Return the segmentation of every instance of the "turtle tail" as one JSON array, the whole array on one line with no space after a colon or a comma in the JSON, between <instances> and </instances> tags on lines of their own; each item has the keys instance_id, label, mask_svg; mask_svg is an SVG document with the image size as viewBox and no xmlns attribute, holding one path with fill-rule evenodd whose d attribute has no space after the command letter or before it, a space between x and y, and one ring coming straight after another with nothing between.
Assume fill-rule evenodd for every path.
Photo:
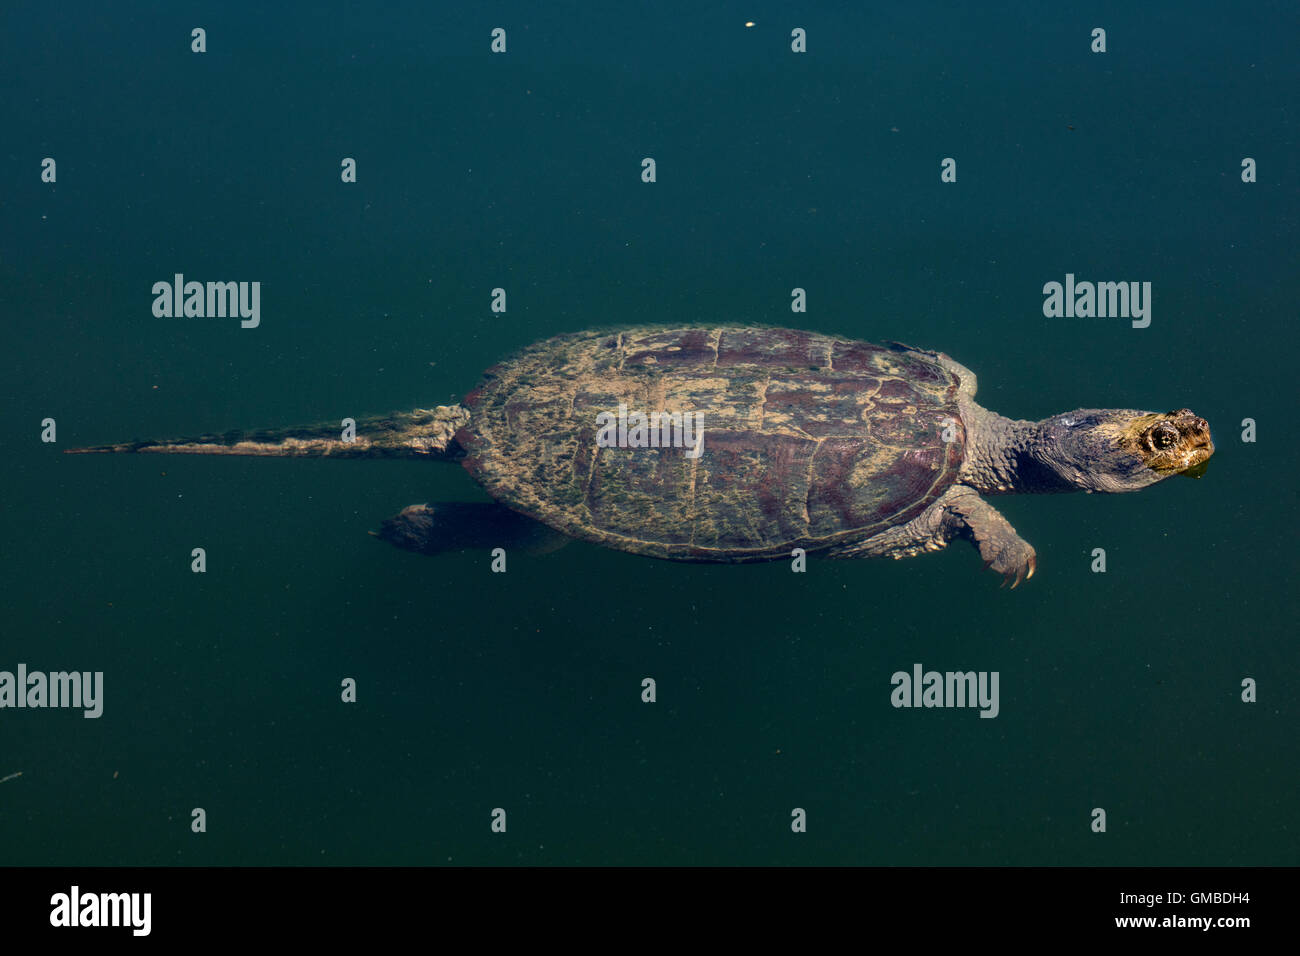
<instances>
[{"instance_id":1,"label":"turtle tail","mask_svg":"<svg viewBox=\"0 0 1300 956\"><path fill-rule=\"evenodd\" d=\"M402 457L453 459L463 456L463 451L454 439L455 433L469 421L470 412L459 404L400 412L361 420L347 427L330 423L277 430L236 431L169 440L142 440L69 449L68 454L113 453L163 453L295 457Z\"/></svg>"}]
</instances>

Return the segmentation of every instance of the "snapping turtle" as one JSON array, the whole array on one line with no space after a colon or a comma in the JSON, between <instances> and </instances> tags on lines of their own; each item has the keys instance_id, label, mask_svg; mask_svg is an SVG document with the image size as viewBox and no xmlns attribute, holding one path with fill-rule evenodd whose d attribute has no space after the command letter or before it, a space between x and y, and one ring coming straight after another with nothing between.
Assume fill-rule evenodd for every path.
<instances>
[{"instance_id":1,"label":"snapping turtle","mask_svg":"<svg viewBox=\"0 0 1300 956\"><path fill-rule=\"evenodd\" d=\"M881 346L802 331L762 327L639 328L563 335L535 344L492 369L460 405L415 410L360 422L347 441L334 425L100 446L75 451L458 459L500 504L415 505L385 522L378 536L404 548L428 553L463 547L515 544L522 536L543 547L547 530L638 554L687 561L749 561L787 557L795 547L839 557L887 555L898 558L941 548L958 536L971 539L988 566L1017 585L1036 570L1035 552L984 497L996 494L1135 491L1175 474L1202 471L1213 450L1208 424L1186 408L1170 412L1082 409L1035 422L1006 419L975 404L976 377L946 355L895 344Z\"/></svg>"}]
</instances>

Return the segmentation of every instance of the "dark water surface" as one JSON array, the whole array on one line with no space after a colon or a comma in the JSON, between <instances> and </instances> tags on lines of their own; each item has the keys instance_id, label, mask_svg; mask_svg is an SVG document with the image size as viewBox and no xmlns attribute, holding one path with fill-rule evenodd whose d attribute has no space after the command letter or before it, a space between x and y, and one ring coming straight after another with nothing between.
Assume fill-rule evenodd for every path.
<instances>
[{"instance_id":1,"label":"dark water surface","mask_svg":"<svg viewBox=\"0 0 1300 956\"><path fill-rule=\"evenodd\" d=\"M166 3L134 15L89 4L8 4L0 19L0 365L6 406L0 669L104 671L104 713L0 709L0 790L0 864L403 864L446 863L1297 864L1296 576L1297 66L1295 4L1098 6L1075 16L1023 3L998 12L922 4L803 12L766 2L702 13L693 5L410 5L375 14L301 5L273 12ZM589 327L652 322L777 324L943 350L979 373L981 403L1011 417L1036 418L1078 407L1191 408L1211 422L1218 450L1203 480L1174 479L1134 496L1004 497L998 507L1039 552L1039 574L1008 593L965 544L916 559L722 567L665 563L579 544L490 573L487 554L414 557L365 535L408 503L486 498L458 466L415 462L63 456L74 445L344 418L457 400L488 366L536 339ZM890 707L891 673L930 668L1000 672L1000 715ZM180 272L195 280L260 280L262 320L155 318L151 286ZM1152 282L1152 320L1043 318L1041 287L1066 277ZM1106 27L1109 53L1088 52L1092 27ZM494 26L507 29L508 54L488 53ZM192 27L207 28L207 54L188 51ZM357 158L358 183L340 183L341 158ZM808 314L790 314L793 287L808 290ZM191 548L207 549L207 574L190 573ZM342 678L357 679L359 702L340 703ZM794 26L807 29L808 54L789 51ZM507 314L488 310L494 287L508 290ZM958 182L940 183L942 158L957 159ZM1258 183L1241 182L1242 157L1258 161ZM508 811L507 834L489 831L494 807ZM57 420L57 444L39 441L43 418ZM645 676L657 679L658 703L639 700ZM190 832L192 808L207 810L207 833ZM658 182L640 182L645 156L657 159ZM1258 681L1258 703L1241 702L1243 678ZM45 156L57 160L57 183L39 181ZM1106 549L1108 572L1090 572L1092 549ZM794 807L807 810L807 833L790 832ZM1240 441L1244 418L1257 421L1258 442Z\"/></svg>"}]
</instances>

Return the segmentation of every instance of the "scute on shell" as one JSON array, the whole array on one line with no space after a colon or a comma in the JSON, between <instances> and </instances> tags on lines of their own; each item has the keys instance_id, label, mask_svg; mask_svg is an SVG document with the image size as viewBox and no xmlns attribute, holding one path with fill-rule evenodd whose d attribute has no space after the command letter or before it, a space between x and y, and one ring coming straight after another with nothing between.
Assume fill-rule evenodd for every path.
<instances>
[{"instance_id":1,"label":"scute on shell","mask_svg":"<svg viewBox=\"0 0 1300 956\"><path fill-rule=\"evenodd\" d=\"M462 462L494 498L574 537L641 554L684 560L756 560L787 556L794 546L812 551L863 538L915 518L953 483L962 464L966 438L956 400L962 381L932 354L899 346L885 347L797 330L755 327L638 328L560 336L535 344L492 369L465 401L472 418L455 436L467 453ZM599 448L597 414L617 411L620 403L630 411L703 413L703 452L692 460L683 448ZM955 440L942 441L949 424Z\"/></svg>"}]
</instances>

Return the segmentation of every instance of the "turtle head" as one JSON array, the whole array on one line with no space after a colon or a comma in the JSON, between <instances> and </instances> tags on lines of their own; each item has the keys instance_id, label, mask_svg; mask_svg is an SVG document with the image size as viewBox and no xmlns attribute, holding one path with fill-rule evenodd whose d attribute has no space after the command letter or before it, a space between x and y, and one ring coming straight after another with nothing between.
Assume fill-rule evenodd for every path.
<instances>
[{"instance_id":1,"label":"turtle head","mask_svg":"<svg viewBox=\"0 0 1300 956\"><path fill-rule=\"evenodd\" d=\"M1186 408L1164 413L1151 413L1132 410L1079 410L1052 417L1041 424L1045 458L1057 475L1079 491L1114 493L1138 490L1178 473L1200 478L1214 450L1208 423Z\"/></svg>"}]
</instances>

